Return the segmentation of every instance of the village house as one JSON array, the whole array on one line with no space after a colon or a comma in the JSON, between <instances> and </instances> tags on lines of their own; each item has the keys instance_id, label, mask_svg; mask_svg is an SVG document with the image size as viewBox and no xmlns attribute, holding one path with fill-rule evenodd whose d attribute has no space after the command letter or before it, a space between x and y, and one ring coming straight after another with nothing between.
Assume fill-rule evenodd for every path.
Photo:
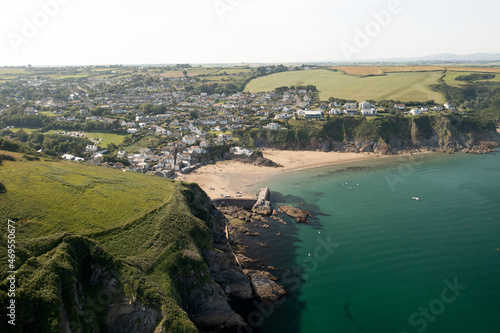
<instances>
[{"instance_id":1,"label":"village house","mask_svg":"<svg viewBox=\"0 0 500 333\"><path fill-rule=\"evenodd\" d=\"M196 137L187 135L182 137L182 142L186 143L188 145L194 145L192 144L196 143Z\"/></svg>"},{"instance_id":2,"label":"village house","mask_svg":"<svg viewBox=\"0 0 500 333\"><path fill-rule=\"evenodd\" d=\"M127 131L127 133L131 134L135 134L139 131L138 130L137 128L128 128Z\"/></svg>"},{"instance_id":3,"label":"village house","mask_svg":"<svg viewBox=\"0 0 500 333\"><path fill-rule=\"evenodd\" d=\"M420 108L414 108L412 109L408 112L412 115L418 115L422 113Z\"/></svg>"},{"instance_id":4,"label":"village house","mask_svg":"<svg viewBox=\"0 0 500 333\"><path fill-rule=\"evenodd\" d=\"M346 109L343 111L345 115L349 115L349 116L353 115L357 115L358 114L358 110L356 109Z\"/></svg>"},{"instance_id":5,"label":"village house","mask_svg":"<svg viewBox=\"0 0 500 333\"><path fill-rule=\"evenodd\" d=\"M281 128L280 124L272 122L268 124L263 128L266 128L272 130L277 130Z\"/></svg>"},{"instance_id":6,"label":"village house","mask_svg":"<svg viewBox=\"0 0 500 333\"><path fill-rule=\"evenodd\" d=\"M406 107L406 105L404 104L395 104L394 107L394 109L404 110Z\"/></svg>"},{"instance_id":7,"label":"village house","mask_svg":"<svg viewBox=\"0 0 500 333\"><path fill-rule=\"evenodd\" d=\"M209 142L206 140L204 139L200 141L200 147L203 148L207 148L205 149L209 148Z\"/></svg>"},{"instance_id":8,"label":"village house","mask_svg":"<svg viewBox=\"0 0 500 333\"><path fill-rule=\"evenodd\" d=\"M96 145L87 145L86 147L86 151L92 153L96 152L98 148L97 147Z\"/></svg>"},{"instance_id":9,"label":"village house","mask_svg":"<svg viewBox=\"0 0 500 333\"><path fill-rule=\"evenodd\" d=\"M367 109L361 109L361 114L364 116L373 116L377 115L377 111L376 108L371 108Z\"/></svg>"},{"instance_id":10,"label":"village house","mask_svg":"<svg viewBox=\"0 0 500 333\"><path fill-rule=\"evenodd\" d=\"M304 111L304 115L305 119L323 119L323 112L322 110L318 110L316 111Z\"/></svg>"},{"instance_id":11,"label":"village house","mask_svg":"<svg viewBox=\"0 0 500 333\"><path fill-rule=\"evenodd\" d=\"M279 114L274 117L274 119L289 119L290 117L290 115L285 113L281 113L283 114Z\"/></svg>"},{"instance_id":12,"label":"village house","mask_svg":"<svg viewBox=\"0 0 500 333\"><path fill-rule=\"evenodd\" d=\"M336 108L332 108L329 112L330 115L342 115L342 113L343 113L341 109Z\"/></svg>"},{"instance_id":13,"label":"village house","mask_svg":"<svg viewBox=\"0 0 500 333\"><path fill-rule=\"evenodd\" d=\"M359 105L359 108L362 109L371 109L372 107L371 103L370 103L366 101L363 102L362 101Z\"/></svg>"}]
</instances>

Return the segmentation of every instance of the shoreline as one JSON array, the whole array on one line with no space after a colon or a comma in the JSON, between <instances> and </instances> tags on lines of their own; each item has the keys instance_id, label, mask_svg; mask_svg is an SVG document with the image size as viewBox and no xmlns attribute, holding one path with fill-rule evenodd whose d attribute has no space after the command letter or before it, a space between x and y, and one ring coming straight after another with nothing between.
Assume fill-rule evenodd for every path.
<instances>
[{"instance_id":1,"label":"shoreline","mask_svg":"<svg viewBox=\"0 0 500 333\"><path fill-rule=\"evenodd\" d=\"M376 159L393 157L406 155L407 154L388 155L373 153L355 153L333 152L303 151L277 150L271 149L263 149L262 152L264 157L284 166L275 168L254 165L232 160L222 161L201 167L190 174L177 176L177 180L197 183L207 194L212 200L224 198L225 194L227 198L250 199L255 199L255 193L250 193L249 188L257 183L262 182L275 175L295 171L299 171L314 168Z\"/></svg>"}]
</instances>

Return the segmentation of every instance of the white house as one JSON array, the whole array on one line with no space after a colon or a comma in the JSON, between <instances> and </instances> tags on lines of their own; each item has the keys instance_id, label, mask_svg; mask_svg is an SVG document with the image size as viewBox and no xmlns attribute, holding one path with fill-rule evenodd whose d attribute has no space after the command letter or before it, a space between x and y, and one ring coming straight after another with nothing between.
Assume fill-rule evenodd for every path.
<instances>
[{"instance_id":1,"label":"white house","mask_svg":"<svg viewBox=\"0 0 500 333\"><path fill-rule=\"evenodd\" d=\"M371 108L367 109L361 109L361 114L365 116L375 116L377 114L377 110L374 108Z\"/></svg>"},{"instance_id":2,"label":"white house","mask_svg":"<svg viewBox=\"0 0 500 333\"><path fill-rule=\"evenodd\" d=\"M189 136L187 135L182 137L182 142L183 142L189 145L194 145L192 144L196 143L196 138L193 136Z\"/></svg>"},{"instance_id":3,"label":"white house","mask_svg":"<svg viewBox=\"0 0 500 333\"><path fill-rule=\"evenodd\" d=\"M408 112L413 115L418 115L422 113L421 109L419 108L414 108Z\"/></svg>"},{"instance_id":4,"label":"white house","mask_svg":"<svg viewBox=\"0 0 500 333\"><path fill-rule=\"evenodd\" d=\"M346 109L357 109L357 103L355 102L353 103L345 103L343 107Z\"/></svg>"},{"instance_id":5,"label":"white house","mask_svg":"<svg viewBox=\"0 0 500 333\"><path fill-rule=\"evenodd\" d=\"M98 149L96 145L87 145L86 147L86 151L89 152L93 153L97 151L97 149Z\"/></svg>"},{"instance_id":6,"label":"white house","mask_svg":"<svg viewBox=\"0 0 500 333\"><path fill-rule=\"evenodd\" d=\"M329 112L330 115L340 115L342 114L342 110L341 110L337 108L332 108Z\"/></svg>"},{"instance_id":7,"label":"white house","mask_svg":"<svg viewBox=\"0 0 500 333\"><path fill-rule=\"evenodd\" d=\"M230 149L230 152L236 155L244 155L249 156L253 153L251 149L246 149L237 146Z\"/></svg>"},{"instance_id":8,"label":"white house","mask_svg":"<svg viewBox=\"0 0 500 333\"><path fill-rule=\"evenodd\" d=\"M358 114L358 110L354 109L345 109L344 112L345 115L356 115Z\"/></svg>"},{"instance_id":9,"label":"white house","mask_svg":"<svg viewBox=\"0 0 500 333\"><path fill-rule=\"evenodd\" d=\"M138 132L138 129L136 128L128 128L127 131L127 133L132 134L134 134Z\"/></svg>"},{"instance_id":10,"label":"white house","mask_svg":"<svg viewBox=\"0 0 500 333\"><path fill-rule=\"evenodd\" d=\"M404 104L395 104L394 107L394 109L404 110L406 107L406 105Z\"/></svg>"},{"instance_id":11,"label":"white house","mask_svg":"<svg viewBox=\"0 0 500 333\"><path fill-rule=\"evenodd\" d=\"M272 130L277 130L281 128L280 124L271 122L272 123L267 124L267 126L265 128Z\"/></svg>"},{"instance_id":12,"label":"white house","mask_svg":"<svg viewBox=\"0 0 500 333\"><path fill-rule=\"evenodd\" d=\"M304 115L305 119L323 119L323 112L322 110L318 110L316 111L304 111Z\"/></svg>"},{"instance_id":13,"label":"white house","mask_svg":"<svg viewBox=\"0 0 500 333\"><path fill-rule=\"evenodd\" d=\"M362 109L371 109L372 107L371 103L370 103L366 101L363 102L362 101L359 105L359 108Z\"/></svg>"},{"instance_id":14,"label":"white house","mask_svg":"<svg viewBox=\"0 0 500 333\"><path fill-rule=\"evenodd\" d=\"M283 113L284 114L279 114L274 117L276 119L289 119L290 117L290 115L289 114Z\"/></svg>"}]
</instances>

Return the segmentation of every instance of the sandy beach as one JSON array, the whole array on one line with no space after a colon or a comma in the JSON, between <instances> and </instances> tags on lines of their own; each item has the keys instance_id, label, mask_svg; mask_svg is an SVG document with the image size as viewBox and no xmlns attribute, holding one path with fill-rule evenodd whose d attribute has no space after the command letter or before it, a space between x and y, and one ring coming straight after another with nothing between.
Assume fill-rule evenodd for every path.
<instances>
[{"instance_id":1,"label":"sandy beach","mask_svg":"<svg viewBox=\"0 0 500 333\"><path fill-rule=\"evenodd\" d=\"M282 168L275 168L251 165L235 161L222 161L212 165L203 166L190 174L181 176L176 179L191 182L195 182L213 199L222 198L222 193L234 198L237 196L237 192L241 192L241 198L254 198L256 193L252 193L247 189L252 185L276 174L308 168L349 162L375 158L382 156L382 155L371 153L350 153L328 152L304 151L285 151L266 149L262 151L264 157L282 165Z\"/></svg>"}]
</instances>

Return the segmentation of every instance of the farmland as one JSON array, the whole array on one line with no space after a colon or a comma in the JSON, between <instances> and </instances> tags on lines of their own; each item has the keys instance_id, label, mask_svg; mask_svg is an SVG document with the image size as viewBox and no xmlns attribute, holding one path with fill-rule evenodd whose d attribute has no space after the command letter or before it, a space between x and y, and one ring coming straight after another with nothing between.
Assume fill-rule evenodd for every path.
<instances>
[{"instance_id":1,"label":"farmland","mask_svg":"<svg viewBox=\"0 0 500 333\"><path fill-rule=\"evenodd\" d=\"M450 71L470 72L475 72L492 73L496 73L500 74L500 67L483 67L469 66L467 67L447 67L447 70Z\"/></svg>"},{"instance_id":2,"label":"farmland","mask_svg":"<svg viewBox=\"0 0 500 333\"><path fill-rule=\"evenodd\" d=\"M378 67L385 73L404 72L416 72L435 71L443 71L444 69L443 67L433 66L380 66L382 67Z\"/></svg>"},{"instance_id":3,"label":"farmland","mask_svg":"<svg viewBox=\"0 0 500 333\"><path fill-rule=\"evenodd\" d=\"M383 72L379 67L371 66L342 66L338 67L332 67L332 68L346 73L346 74L362 76L373 75L379 75L383 74Z\"/></svg>"},{"instance_id":4,"label":"farmland","mask_svg":"<svg viewBox=\"0 0 500 333\"><path fill-rule=\"evenodd\" d=\"M280 73L258 78L252 81L246 86L245 91L254 92L271 91L278 87L284 86L314 85L319 89L321 100L326 100L330 97L361 101L369 99L379 100L386 99L391 99L405 101L421 101L434 100L439 103L444 103L444 97L439 93L431 91L428 86L437 83L442 74L441 72L390 73L382 76L376 76L360 77L323 69L307 71L300 71Z\"/></svg>"}]
</instances>

